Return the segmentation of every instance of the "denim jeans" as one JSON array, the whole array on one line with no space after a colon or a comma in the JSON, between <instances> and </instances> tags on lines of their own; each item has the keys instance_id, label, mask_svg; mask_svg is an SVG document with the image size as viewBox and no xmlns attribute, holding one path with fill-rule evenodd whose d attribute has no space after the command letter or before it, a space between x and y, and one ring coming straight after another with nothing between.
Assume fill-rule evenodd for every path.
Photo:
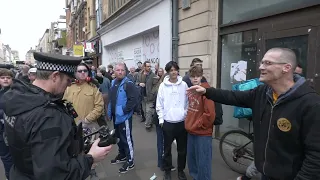
<instances>
[{"instance_id":1,"label":"denim jeans","mask_svg":"<svg viewBox=\"0 0 320 180\"><path fill-rule=\"evenodd\" d=\"M163 131L159 124L156 124L156 128L157 140L157 145L158 161L158 167L161 168L163 167L163 158L164 150L164 146Z\"/></svg>"},{"instance_id":2,"label":"denim jeans","mask_svg":"<svg viewBox=\"0 0 320 180\"><path fill-rule=\"evenodd\" d=\"M9 179L9 175L10 169L13 164L12 159L12 157L9 151L9 147L6 144L3 137L3 131L0 131L0 156L4 166L6 178Z\"/></svg>"},{"instance_id":3,"label":"denim jeans","mask_svg":"<svg viewBox=\"0 0 320 180\"><path fill-rule=\"evenodd\" d=\"M212 137L210 136L200 136L189 134L188 133L187 154L187 160L188 164L189 172L191 176L194 180L211 180L212 178Z\"/></svg>"}]
</instances>

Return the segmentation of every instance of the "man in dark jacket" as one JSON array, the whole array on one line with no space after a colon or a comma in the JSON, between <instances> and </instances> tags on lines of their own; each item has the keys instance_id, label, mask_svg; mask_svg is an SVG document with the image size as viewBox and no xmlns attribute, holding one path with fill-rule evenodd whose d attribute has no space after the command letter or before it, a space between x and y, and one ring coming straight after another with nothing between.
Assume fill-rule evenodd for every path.
<instances>
[{"instance_id":1,"label":"man in dark jacket","mask_svg":"<svg viewBox=\"0 0 320 180\"><path fill-rule=\"evenodd\" d=\"M152 90L158 81L158 79L154 78L157 76L152 72L151 68L151 64L149 61L145 61L143 64L144 70L138 73L136 81L136 85L140 86L140 89L141 87L143 97L142 102L142 107L145 119L146 119L145 126L147 130L150 130L152 126L152 116L154 112L154 109L151 108L153 104L154 98L155 96L153 91Z\"/></svg>"},{"instance_id":2,"label":"man in dark jacket","mask_svg":"<svg viewBox=\"0 0 320 180\"><path fill-rule=\"evenodd\" d=\"M10 150L14 164L11 169L10 174L10 178L15 180L54 179L83 180L88 177L94 162L98 162L104 159L111 149L111 146L103 147L98 147L99 139L94 142L87 155L83 155L81 150L83 142L82 135L82 127L77 128L74 119L74 110L65 105L62 96L65 90L72 80L77 66L82 59L56 54L52 54L35 52L34 57L37 61L37 76L33 84L27 84L19 80L15 80L11 88L3 95L4 109L4 117L5 129Z\"/></svg>"},{"instance_id":3,"label":"man in dark jacket","mask_svg":"<svg viewBox=\"0 0 320 180\"><path fill-rule=\"evenodd\" d=\"M199 86L192 86L188 91L196 91L203 94L210 99L224 104L237 106L241 107L252 108L254 125L254 133L255 137L254 146L255 164L259 172L262 172L262 179L267 180L320 180L320 122L318 118L320 117L320 97L309 85L304 78L298 75L294 75L294 71L297 65L295 54L292 50L284 48L272 48L264 55L259 68L261 72L260 77L260 81L266 83L252 90L246 91L233 91L210 88L205 89Z\"/></svg>"}]
</instances>

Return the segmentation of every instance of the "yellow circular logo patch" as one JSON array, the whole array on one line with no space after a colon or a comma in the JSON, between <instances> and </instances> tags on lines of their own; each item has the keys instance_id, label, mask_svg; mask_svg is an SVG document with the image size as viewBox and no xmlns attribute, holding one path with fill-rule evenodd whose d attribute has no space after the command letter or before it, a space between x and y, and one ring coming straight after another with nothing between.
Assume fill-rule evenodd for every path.
<instances>
[{"instance_id":1,"label":"yellow circular logo patch","mask_svg":"<svg viewBox=\"0 0 320 180\"><path fill-rule=\"evenodd\" d=\"M285 118L279 118L277 121L277 125L280 130L284 132L289 132L291 130L292 126L289 120Z\"/></svg>"}]
</instances>

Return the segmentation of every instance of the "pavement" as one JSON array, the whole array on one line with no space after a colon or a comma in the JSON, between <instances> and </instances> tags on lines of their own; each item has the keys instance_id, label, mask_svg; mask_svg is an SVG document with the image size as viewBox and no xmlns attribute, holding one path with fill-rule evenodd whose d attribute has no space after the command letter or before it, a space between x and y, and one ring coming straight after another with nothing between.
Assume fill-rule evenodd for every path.
<instances>
[{"instance_id":1,"label":"pavement","mask_svg":"<svg viewBox=\"0 0 320 180\"><path fill-rule=\"evenodd\" d=\"M136 116L134 116L133 121L133 134L135 153L135 168L125 174L119 174L118 170L121 166L121 164L115 165L110 165L110 160L116 156L117 152L117 146L114 146L113 149L104 161L98 164L98 167L96 168L97 174L101 180L143 180L149 180L151 176L156 175L158 180L162 180L163 174L157 166L156 134L154 128L151 132L147 132L144 127L144 123L141 123L139 118ZM213 159L212 180L236 180L239 174L231 170L223 161L219 152L219 141L213 138ZM173 158L173 164L176 168L177 160L176 161L177 154L176 150L176 145L173 144L173 148L172 152ZM0 163L0 179L5 179L2 163ZM178 180L176 171L172 173L172 180ZM188 179L193 179L189 176L187 168L185 171Z\"/></svg>"}]
</instances>

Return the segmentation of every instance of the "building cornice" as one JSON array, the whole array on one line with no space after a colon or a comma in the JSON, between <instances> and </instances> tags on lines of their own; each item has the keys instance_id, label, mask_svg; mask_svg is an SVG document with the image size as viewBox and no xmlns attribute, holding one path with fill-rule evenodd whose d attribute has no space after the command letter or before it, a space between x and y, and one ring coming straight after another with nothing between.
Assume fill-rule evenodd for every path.
<instances>
[{"instance_id":1,"label":"building cornice","mask_svg":"<svg viewBox=\"0 0 320 180\"><path fill-rule=\"evenodd\" d=\"M87 42L93 42L97 40L99 40L100 36L99 35L95 35L95 36L87 40Z\"/></svg>"},{"instance_id":2,"label":"building cornice","mask_svg":"<svg viewBox=\"0 0 320 180\"><path fill-rule=\"evenodd\" d=\"M102 36L107 33L118 27L134 18L139 15L150 9L154 6L158 4L164 0L141 0L139 1L127 10L114 19L108 23L104 25L98 30L97 31L100 36Z\"/></svg>"}]
</instances>

